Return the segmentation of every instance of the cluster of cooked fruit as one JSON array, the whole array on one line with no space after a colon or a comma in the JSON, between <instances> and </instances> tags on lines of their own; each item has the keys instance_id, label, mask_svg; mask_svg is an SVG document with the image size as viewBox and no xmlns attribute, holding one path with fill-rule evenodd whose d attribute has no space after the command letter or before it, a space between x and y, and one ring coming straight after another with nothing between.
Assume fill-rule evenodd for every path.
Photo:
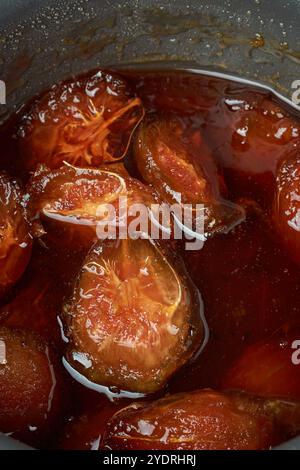
<instances>
[{"instance_id":1,"label":"cluster of cooked fruit","mask_svg":"<svg viewBox=\"0 0 300 470\"><path fill-rule=\"evenodd\" d=\"M150 209L156 203L204 204L204 238L214 240L229 236L244 223L245 215L257 202L230 197L227 181L251 182L261 189L269 182L269 172L275 174L272 203L266 208L270 220L293 261L300 262L300 141L298 122L270 100L249 92L244 100L209 96L209 105L197 94L189 95L194 78L183 79L178 87L161 77L143 101L120 75L104 71L58 84L30 103L17 121L17 167L21 169L19 181L4 171L0 175L0 338L3 355L0 359L0 430L38 446L55 445L51 431L60 427L72 406L63 398L76 386L61 365L61 357L72 376L90 389L144 398L124 407L103 402L91 412L79 413L67 426L60 445L65 448L88 448L137 449L264 449L300 432L300 375L291 362L291 350L274 337L249 346L223 375L219 392L207 388L168 395L165 388L171 377L198 354L207 339L202 300L181 256L182 244L174 240L158 241L150 238L125 239L97 240L97 228L109 203L116 208L116 226L122 223L118 202L121 196L127 196L128 212L133 204L141 203ZM201 112L205 115L207 131L196 126L189 114ZM55 333L56 315L62 330L63 346ZM195 263L192 269L201 277L201 266ZM216 125L216 115L221 113L223 126ZM182 108L190 108L185 118L181 117ZM248 246L241 256L250 257ZM147 394L165 394L151 399Z\"/></svg>"}]
</instances>

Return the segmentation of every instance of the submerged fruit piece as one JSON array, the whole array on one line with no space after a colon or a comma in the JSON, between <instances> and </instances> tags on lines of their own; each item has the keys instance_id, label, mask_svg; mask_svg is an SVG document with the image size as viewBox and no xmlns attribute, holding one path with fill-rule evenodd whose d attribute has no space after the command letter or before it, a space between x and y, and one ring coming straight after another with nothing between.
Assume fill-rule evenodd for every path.
<instances>
[{"instance_id":1,"label":"submerged fruit piece","mask_svg":"<svg viewBox=\"0 0 300 470\"><path fill-rule=\"evenodd\" d=\"M272 446L277 445L299 434L300 430L300 401L295 401L283 399L275 397L268 397L249 395L245 393L240 393L236 392L227 392L226 394L232 397L238 404L239 408L255 416L266 416L272 421L274 430L273 435L273 439Z\"/></svg>"},{"instance_id":2,"label":"submerged fruit piece","mask_svg":"<svg viewBox=\"0 0 300 470\"><path fill-rule=\"evenodd\" d=\"M185 257L187 270L202 294L205 308L205 315L211 331L210 340L203 354L186 375L185 380L177 381L181 387L188 382L190 389L194 387L195 375L199 386L208 386L219 389L224 373L243 352L247 346L262 340L267 340L285 323L299 322L300 289L299 291L300 273L297 265L291 262L282 248L274 241L274 231L264 211L254 212L248 207L247 220L227 235L217 235L206 242L202 250L188 252Z\"/></svg>"},{"instance_id":3,"label":"submerged fruit piece","mask_svg":"<svg viewBox=\"0 0 300 470\"><path fill-rule=\"evenodd\" d=\"M209 234L215 232L227 232L241 221L244 217L244 212L242 208L223 199L221 194L224 190L224 185L210 152L203 140L199 130L191 129L187 130L178 119L167 120L163 119L149 119L140 126L135 140L134 149L135 157L139 171L144 179L155 187L162 199L171 204L193 204L193 223L196 224L196 219L202 216L204 223L204 233ZM204 210L197 210L196 204L204 204Z\"/></svg>"},{"instance_id":4,"label":"submerged fruit piece","mask_svg":"<svg viewBox=\"0 0 300 470\"><path fill-rule=\"evenodd\" d=\"M252 450L269 448L273 441L273 427L272 420L263 413L250 413L244 405L242 398L224 394L207 389L170 396L148 404L134 404L116 413L107 426L102 447L107 449L118 450L147 449L216 450Z\"/></svg>"},{"instance_id":5,"label":"submerged fruit piece","mask_svg":"<svg viewBox=\"0 0 300 470\"><path fill-rule=\"evenodd\" d=\"M136 204L143 204L146 209L146 224L148 220L148 209L153 204L157 204L157 197L151 189L128 175L123 167L113 165L99 169L85 168L78 168L66 165L58 169L50 171L44 168L40 169L29 182L28 189L29 196L28 215L33 225L33 234L38 237L43 236L47 233L48 238L54 238L56 243L66 245L75 243L89 246L98 238L115 238L121 229L127 232L127 226L131 220L129 211Z\"/></svg>"},{"instance_id":6,"label":"submerged fruit piece","mask_svg":"<svg viewBox=\"0 0 300 470\"><path fill-rule=\"evenodd\" d=\"M273 218L277 231L282 242L293 260L300 264L300 150L291 153L282 163L278 168L276 182L276 193L273 208Z\"/></svg>"},{"instance_id":7,"label":"submerged fruit piece","mask_svg":"<svg viewBox=\"0 0 300 470\"><path fill-rule=\"evenodd\" d=\"M172 374L190 358L200 346L204 338L201 306L198 292L191 283L187 276L181 261L175 258L172 252L147 239L127 240L100 242L92 248L85 261L76 283L72 299L65 307L64 320L66 324L66 333L70 340L66 358L71 366L84 375L91 381L99 384L133 392L149 393L160 389Z\"/></svg>"},{"instance_id":8,"label":"submerged fruit piece","mask_svg":"<svg viewBox=\"0 0 300 470\"><path fill-rule=\"evenodd\" d=\"M29 233L29 227L24 216L24 209L22 205L22 195L19 187L16 182L1 172L0 177L0 297L18 280L23 273L26 266L29 260L31 252L31 237Z\"/></svg>"},{"instance_id":9,"label":"submerged fruit piece","mask_svg":"<svg viewBox=\"0 0 300 470\"><path fill-rule=\"evenodd\" d=\"M36 245L33 251L32 258L27 270L18 286L17 292L11 300L0 307L0 317L1 325L11 328L34 331L49 342L54 342L56 346L61 347L61 333L57 319L57 315L60 311L62 301L65 295L66 289L66 285L59 277L57 270L51 269L52 258L47 249L42 255L42 248ZM57 256L55 260L57 266L58 262L62 262L62 269L67 272L67 268L65 260ZM74 259L74 251L72 255Z\"/></svg>"},{"instance_id":10,"label":"submerged fruit piece","mask_svg":"<svg viewBox=\"0 0 300 470\"><path fill-rule=\"evenodd\" d=\"M270 172L275 174L278 161L300 141L300 127L298 122L281 106L263 94L248 92L229 94L222 99L221 108L214 108L207 129L211 136L210 140L215 154L224 166L245 174L262 174Z\"/></svg>"},{"instance_id":11,"label":"submerged fruit piece","mask_svg":"<svg viewBox=\"0 0 300 470\"><path fill-rule=\"evenodd\" d=\"M0 331L0 346L1 350L0 365L0 431L11 434L27 442L38 442L48 434L57 418L60 407L61 392L60 388L61 384L53 364L48 347L44 345L39 337L21 330L12 330L1 326Z\"/></svg>"},{"instance_id":12,"label":"submerged fruit piece","mask_svg":"<svg viewBox=\"0 0 300 470\"><path fill-rule=\"evenodd\" d=\"M205 134L214 155L223 168L226 181L234 197L250 197L265 205L269 206L274 196L276 169L279 161L296 146L300 146L300 126L296 119L274 100L260 92L255 92L243 89L234 91L225 89L219 105L212 108L205 126Z\"/></svg>"},{"instance_id":13,"label":"submerged fruit piece","mask_svg":"<svg viewBox=\"0 0 300 470\"><path fill-rule=\"evenodd\" d=\"M97 166L102 163L119 160L125 155L134 129L142 118L144 113L141 100L133 94L124 80L116 75L98 70L93 75L84 76L55 85L48 91L34 101L30 108L22 118L18 132L20 153L26 170L34 170L39 162L45 164L51 169L59 167L66 161L77 166Z\"/></svg>"},{"instance_id":14,"label":"submerged fruit piece","mask_svg":"<svg viewBox=\"0 0 300 470\"><path fill-rule=\"evenodd\" d=\"M291 346L294 341L286 339L271 340L267 342L260 342L248 347L228 371L225 376L222 383L222 388L227 389L236 389L265 396L281 397L285 399L300 400L300 381L299 366L293 364L292 359L293 350Z\"/></svg>"}]
</instances>

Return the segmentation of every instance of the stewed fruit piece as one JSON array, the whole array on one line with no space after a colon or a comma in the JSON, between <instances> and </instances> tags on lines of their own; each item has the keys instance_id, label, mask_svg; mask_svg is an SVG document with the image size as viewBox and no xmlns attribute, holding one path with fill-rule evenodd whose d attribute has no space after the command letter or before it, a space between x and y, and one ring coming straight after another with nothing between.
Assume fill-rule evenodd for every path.
<instances>
[{"instance_id":1,"label":"stewed fruit piece","mask_svg":"<svg viewBox=\"0 0 300 470\"><path fill-rule=\"evenodd\" d=\"M99 169L89 168L79 168L67 165L52 171L42 167L36 173L30 181L28 186L29 200L27 209L29 218L32 222L34 236L43 237L47 234L48 240L53 238L57 245L90 245L98 237L109 237L107 232L119 234L121 229L126 232L130 222L135 217L134 210L130 216L130 211L136 204L140 204L151 210L151 206L159 203L156 194L150 189L134 178L129 177L124 167L113 165ZM145 224L147 230L149 215L147 209ZM100 235L100 223L102 231Z\"/></svg>"},{"instance_id":2,"label":"stewed fruit piece","mask_svg":"<svg viewBox=\"0 0 300 470\"><path fill-rule=\"evenodd\" d=\"M198 129L187 129L178 118L167 119L151 118L142 123L137 133L134 144L134 153L138 169L144 180L153 185L163 200L170 204L193 204L193 223L196 224L196 219L202 216L204 224L204 234L210 234L216 232L227 232L245 218L243 208L223 199L222 195L226 190L223 179L219 173L212 156ZM203 204L204 208L197 210L196 204Z\"/></svg>"},{"instance_id":3,"label":"stewed fruit piece","mask_svg":"<svg viewBox=\"0 0 300 470\"><path fill-rule=\"evenodd\" d=\"M293 342L292 337L281 339L273 339L253 344L246 349L227 372L223 380L222 385L224 389L235 389L266 396L281 397L285 399L300 400L300 381L299 366L293 364L292 355L294 351L292 347Z\"/></svg>"},{"instance_id":4,"label":"stewed fruit piece","mask_svg":"<svg viewBox=\"0 0 300 470\"><path fill-rule=\"evenodd\" d=\"M101 164L122 159L126 152L134 129L142 118L144 113L141 101L129 88L126 82L120 76L99 70L90 75L84 76L57 84L34 101L29 109L22 118L18 132L20 154L24 165L27 170L35 170L38 163L44 163L51 169L60 167L64 161L79 166L97 166Z\"/></svg>"},{"instance_id":5,"label":"stewed fruit piece","mask_svg":"<svg viewBox=\"0 0 300 470\"><path fill-rule=\"evenodd\" d=\"M300 127L298 122L281 106L274 101L260 94L249 92L245 94L229 94L222 99L221 109L216 115L212 114L207 130L211 135L210 141L218 158L224 166L246 174L261 174L270 172L275 174L278 160L300 143Z\"/></svg>"},{"instance_id":6,"label":"stewed fruit piece","mask_svg":"<svg viewBox=\"0 0 300 470\"><path fill-rule=\"evenodd\" d=\"M273 207L273 219L280 239L287 250L291 258L298 263L300 263L300 150L295 150L289 154L285 160L283 160L277 171L276 186L276 192Z\"/></svg>"},{"instance_id":7,"label":"stewed fruit piece","mask_svg":"<svg viewBox=\"0 0 300 470\"><path fill-rule=\"evenodd\" d=\"M274 196L276 170L278 162L297 146L300 147L300 126L296 119L288 113L285 108L264 93L243 90L225 90L219 105L211 109L210 115L205 127L206 136L215 157L224 169L224 175L233 196L237 197L244 196L253 198L264 205L269 206Z\"/></svg>"},{"instance_id":8,"label":"stewed fruit piece","mask_svg":"<svg viewBox=\"0 0 300 470\"><path fill-rule=\"evenodd\" d=\"M300 402L290 401L274 398L267 398L234 392L221 393L206 389L202 389L197 392L177 394L152 403L142 401L133 404L104 402L75 418L65 428L60 443L61 447L65 449L77 449L96 450L105 448L120 449L220 449L265 448L279 443L297 435L300 430ZM260 426L257 436L254 434L256 427Z\"/></svg>"},{"instance_id":9,"label":"stewed fruit piece","mask_svg":"<svg viewBox=\"0 0 300 470\"><path fill-rule=\"evenodd\" d=\"M14 180L9 178L6 174L0 172L0 297L5 294L8 290L20 277L23 273L29 260L31 252L31 237L29 233L29 227L24 215L24 208L22 202L22 194L18 185Z\"/></svg>"},{"instance_id":10,"label":"stewed fruit piece","mask_svg":"<svg viewBox=\"0 0 300 470\"><path fill-rule=\"evenodd\" d=\"M62 300L65 295L67 282L63 282L56 269L52 269L52 265L57 266L58 262L62 259L61 255L54 256L49 254L49 250L45 250L36 244L30 264L18 286L16 294L10 300L0 307L0 317L1 325L10 328L34 331L50 343L55 343L55 346L61 347L62 343L60 329L57 319L57 314L60 312ZM64 258L61 268L66 274L68 280L72 277L73 272L69 273L68 267ZM79 263L74 269L75 273ZM74 254L72 251L72 257L74 260Z\"/></svg>"},{"instance_id":11,"label":"stewed fruit piece","mask_svg":"<svg viewBox=\"0 0 300 470\"><path fill-rule=\"evenodd\" d=\"M70 339L66 357L70 365L91 381L106 386L134 392L149 393L161 389L170 376L198 350L204 340L204 331L200 299L198 293L187 276L182 263L170 250L149 239L123 240L100 242L94 246L86 258L75 285L73 296L64 309L65 332Z\"/></svg>"},{"instance_id":12,"label":"stewed fruit piece","mask_svg":"<svg viewBox=\"0 0 300 470\"><path fill-rule=\"evenodd\" d=\"M174 395L146 404L135 403L116 413L107 426L102 446L103 448L112 450L123 449L131 450L136 449L221 450L245 450L266 449L273 443L274 435L274 429L272 420L265 412L256 409L248 411L248 404L241 396L227 395L208 389L204 389L193 392Z\"/></svg>"},{"instance_id":13,"label":"stewed fruit piece","mask_svg":"<svg viewBox=\"0 0 300 470\"><path fill-rule=\"evenodd\" d=\"M0 327L0 431L14 436L31 443L41 444L42 439L49 435L58 418L58 414L61 410L61 377L54 359L47 345L37 336L24 330L16 330Z\"/></svg>"}]
</instances>

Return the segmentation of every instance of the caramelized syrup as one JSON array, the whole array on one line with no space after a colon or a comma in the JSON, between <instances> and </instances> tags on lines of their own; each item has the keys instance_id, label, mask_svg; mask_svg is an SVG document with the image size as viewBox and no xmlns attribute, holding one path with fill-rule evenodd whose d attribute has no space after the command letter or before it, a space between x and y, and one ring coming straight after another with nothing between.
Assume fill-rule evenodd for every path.
<instances>
[{"instance_id":1,"label":"caramelized syrup","mask_svg":"<svg viewBox=\"0 0 300 470\"><path fill-rule=\"evenodd\" d=\"M228 199L243 204L247 212L247 219L227 235L218 235L208 240L201 251L181 251L187 268L203 299L205 314L210 330L210 339L202 354L178 372L167 385L167 392L189 391L204 387L218 388L225 373L245 347L259 341L278 336L283 342L288 334L299 331L300 285L300 271L278 242L270 217L271 202L274 194L276 164L289 149L299 145L300 139L297 135L300 124L296 115L267 91L241 83L216 77L184 72L148 71L120 71L141 98L148 114L155 113L179 117L186 127L200 129L206 141L223 171L224 179L228 188ZM57 317L60 313L63 300L70 291L74 277L82 262L83 253L79 252L69 252L53 248L49 249L36 243L31 261L24 275L8 298L3 301L0 311L0 324L37 331L55 346L58 351L62 351L63 343ZM68 410L62 418L66 424L83 413L92 414L98 410L103 410L103 421L123 404L130 403L130 397L116 399L117 391L113 390L111 398L116 405L109 403L106 397L68 378L71 389L65 398ZM270 105L276 108L275 113L283 113L289 121L290 131L294 136L289 142L264 135L264 115L254 126L254 130L249 130L252 123L242 119L241 114L248 106L254 106L263 102L267 113ZM16 124L23 108L0 129L0 137L2 144L0 167L25 182L26 178L19 165L16 141ZM263 161L247 140L249 131L259 134L256 146L266 138L270 146L262 147L265 157ZM126 159L127 168L133 176L139 176L131 158L130 149ZM228 130L232 120L241 119L238 134L233 135ZM272 151L272 144L277 150L276 157ZM233 148L237 153L237 159L233 155Z\"/></svg>"}]
</instances>

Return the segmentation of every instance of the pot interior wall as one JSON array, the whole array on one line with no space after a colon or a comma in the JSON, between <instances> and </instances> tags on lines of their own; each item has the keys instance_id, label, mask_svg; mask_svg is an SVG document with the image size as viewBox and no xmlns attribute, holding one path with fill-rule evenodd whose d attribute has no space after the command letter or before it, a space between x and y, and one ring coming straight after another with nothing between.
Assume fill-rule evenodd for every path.
<instances>
[{"instance_id":1,"label":"pot interior wall","mask_svg":"<svg viewBox=\"0 0 300 470\"><path fill-rule=\"evenodd\" d=\"M127 0L123 2L104 0L75 0L71 2L60 0L1 0L0 39L0 77L7 82L8 108L1 107L1 113L7 115L12 108L56 81L77 72L97 67L126 63L172 62L195 64L203 68L216 69L235 73L251 79L257 79L275 87L287 96L291 96L291 82L298 78L300 55L295 46L300 43L297 19L300 15L300 2L293 0L287 3L268 0L213 0L168 1L164 0Z\"/></svg>"}]
</instances>

